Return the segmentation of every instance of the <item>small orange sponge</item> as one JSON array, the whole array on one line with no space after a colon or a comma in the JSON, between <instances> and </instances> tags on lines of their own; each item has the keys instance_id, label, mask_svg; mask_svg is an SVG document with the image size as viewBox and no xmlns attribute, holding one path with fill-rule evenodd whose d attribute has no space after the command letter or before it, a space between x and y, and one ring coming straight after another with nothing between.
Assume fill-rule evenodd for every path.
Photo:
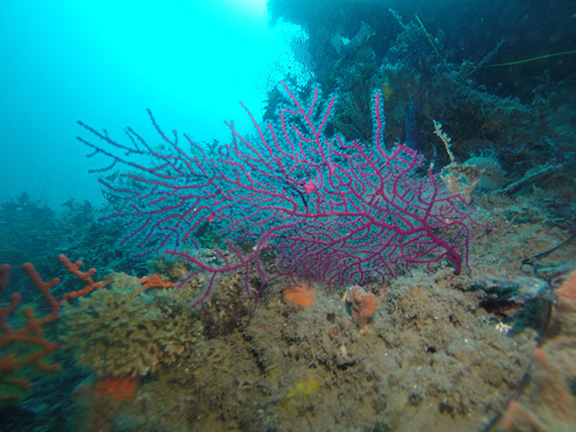
<instances>
[{"instance_id":1,"label":"small orange sponge","mask_svg":"<svg viewBox=\"0 0 576 432\"><path fill-rule=\"evenodd\" d=\"M561 312L572 313L576 313L576 271L573 271L566 279L560 287L556 292L556 296L558 297L558 308Z\"/></svg>"},{"instance_id":2,"label":"small orange sponge","mask_svg":"<svg viewBox=\"0 0 576 432\"><path fill-rule=\"evenodd\" d=\"M283 294L284 296L284 300L287 304L295 306L310 307L314 299L312 286L304 285L297 285L297 286L286 289Z\"/></svg>"},{"instance_id":3,"label":"small orange sponge","mask_svg":"<svg viewBox=\"0 0 576 432\"><path fill-rule=\"evenodd\" d=\"M368 293L360 286L357 285L351 288L352 314L354 319L361 329L365 329L372 316L376 313L377 307L376 299L373 293Z\"/></svg>"},{"instance_id":4,"label":"small orange sponge","mask_svg":"<svg viewBox=\"0 0 576 432\"><path fill-rule=\"evenodd\" d=\"M138 377L133 377L127 376L125 377L107 377L99 379L95 381L95 389L97 395L107 395L119 401L130 398L133 396L138 386Z\"/></svg>"}]
</instances>

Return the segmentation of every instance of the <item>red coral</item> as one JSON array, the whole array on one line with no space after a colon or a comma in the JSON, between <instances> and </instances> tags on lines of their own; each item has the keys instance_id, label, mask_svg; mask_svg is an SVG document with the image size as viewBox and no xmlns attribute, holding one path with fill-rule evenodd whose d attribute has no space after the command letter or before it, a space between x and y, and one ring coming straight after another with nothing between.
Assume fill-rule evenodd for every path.
<instances>
[{"instance_id":1,"label":"red coral","mask_svg":"<svg viewBox=\"0 0 576 432\"><path fill-rule=\"evenodd\" d=\"M58 342L51 342L43 336L44 326L48 323L56 320L59 309L63 302L88 293L97 288L103 286L103 282L95 282L91 276L96 272L95 268L83 273L79 269L83 262L72 263L63 255L59 255L59 259L72 274L85 281L86 285L83 289L64 294L60 300L56 300L50 290L60 283L60 278L55 278L48 282L43 281L31 263L25 263L22 267L32 282L40 291L44 298L51 307L50 314L38 318L31 307L25 307L22 312L26 319L23 327L14 329L9 322L9 316L18 308L21 298L20 293L13 293L7 306L0 306L0 347L2 351L0 358L0 384L7 385L22 390L27 390L30 386L30 381L18 375L28 365L38 370L49 372L55 372L61 367L57 364L46 364L43 359L62 345ZM9 265L5 264L0 267L0 291L4 290L8 284L9 274ZM18 344L26 345L27 355L18 354L16 348ZM0 395L0 399L9 399L17 396L12 394Z\"/></svg>"},{"instance_id":2,"label":"red coral","mask_svg":"<svg viewBox=\"0 0 576 432\"><path fill-rule=\"evenodd\" d=\"M141 278L134 277L135 282L145 283L139 291L138 295L142 293L148 289L148 288L153 287L170 288L175 286L175 283L162 281L156 273L151 276L145 276Z\"/></svg>"}]
</instances>

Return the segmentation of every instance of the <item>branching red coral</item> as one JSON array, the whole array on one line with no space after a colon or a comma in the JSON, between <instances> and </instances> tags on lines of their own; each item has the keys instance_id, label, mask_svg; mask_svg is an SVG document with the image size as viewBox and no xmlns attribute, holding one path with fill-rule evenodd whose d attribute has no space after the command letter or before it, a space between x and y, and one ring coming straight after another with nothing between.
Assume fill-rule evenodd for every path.
<instances>
[{"instance_id":1,"label":"branching red coral","mask_svg":"<svg viewBox=\"0 0 576 432\"><path fill-rule=\"evenodd\" d=\"M144 284L138 293L138 295L142 293L151 287L155 287L168 288L174 287L176 284L172 282L166 282L161 280L157 274L153 274L152 276L145 276L141 278L134 277L134 280Z\"/></svg>"},{"instance_id":2,"label":"branching red coral","mask_svg":"<svg viewBox=\"0 0 576 432\"><path fill-rule=\"evenodd\" d=\"M26 307L21 311L25 318L25 325L19 328L13 328L9 321L12 313L18 308L21 298L20 293L13 293L7 306L0 306L0 385L14 388L16 390L27 390L30 386L30 381L20 375L26 366L30 366L40 371L55 372L61 367L57 364L49 364L44 362L45 357L60 347L62 343L49 341L43 334L45 324L57 319L59 309L63 302L88 293L97 288L103 286L103 282L95 282L91 276L96 272L95 268L83 273L79 268L83 265L82 260L72 264L65 255L59 255L59 259L70 272L84 281L86 285L83 289L66 293L58 300L52 295L51 290L60 283L60 278L54 278L47 282L42 279L31 263L25 263L22 267L32 282L40 291L45 300L51 307L50 314L43 316L36 316L32 307ZM7 289L10 266L5 264L0 267L0 291ZM9 399L18 396L10 392L6 394L0 393L0 399Z\"/></svg>"}]
</instances>

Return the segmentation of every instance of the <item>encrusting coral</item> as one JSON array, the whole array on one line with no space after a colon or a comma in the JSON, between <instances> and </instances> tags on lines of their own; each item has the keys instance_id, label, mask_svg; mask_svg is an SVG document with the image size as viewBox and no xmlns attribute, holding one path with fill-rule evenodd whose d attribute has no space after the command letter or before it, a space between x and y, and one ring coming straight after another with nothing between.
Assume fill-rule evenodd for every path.
<instances>
[{"instance_id":1,"label":"encrusting coral","mask_svg":"<svg viewBox=\"0 0 576 432\"><path fill-rule=\"evenodd\" d=\"M90 298L80 298L76 305L66 305L62 318L66 324L63 338L69 346L74 347L77 360L80 365L89 367L98 373L100 377L142 376L175 363L182 354L192 349L200 330L200 326L189 307L188 301L182 300L179 296L163 290L152 294L142 293L141 285L126 275L115 275L113 285L108 289L95 291Z\"/></svg>"}]
</instances>

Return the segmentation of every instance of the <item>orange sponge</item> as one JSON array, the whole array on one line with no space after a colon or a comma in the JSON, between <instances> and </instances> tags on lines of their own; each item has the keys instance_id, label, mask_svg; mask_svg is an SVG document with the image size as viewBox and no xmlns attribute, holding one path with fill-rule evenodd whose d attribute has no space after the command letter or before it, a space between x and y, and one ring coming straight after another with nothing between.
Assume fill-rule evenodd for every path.
<instances>
[{"instance_id":1,"label":"orange sponge","mask_svg":"<svg viewBox=\"0 0 576 432\"><path fill-rule=\"evenodd\" d=\"M283 294L285 302L290 305L297 306L308 307L312 304L314 299L312 286L304 285L297 285L297 286L286 289Z\"/></svg>"},{"instance_id":2,"label":"orange sponge","mask_svg":"<svg viewBox=\"0 0 576 432\"><path fill-rule=\"evenodd\" d=\"M560 311L572 312L576 312L576 271L573 271L567 278L556 292L558 298L559 306Z\"/></svg>"},{"instance_id":3,"label":"orange sponge","mask_svg":"<svg viewBox=\"0 0 576 432\"><path fill-rule=\"evenodd\" d=\"M372 316L376 313L377 307L376 299L373 293L367 293L361 286L355 286L351 288L352 314L354 319L361 329L365 329Z\"/></svg>"},{"instance_id":4,"label":"orange sponge","mask_svg":"<svg viewBox=\"0 0 576 432\"><path fill-rule=\"evenodd\" d=\"M95 389L97 395L107 395L119 401L130 398L133 396L138 386L138 377L124 376L126 377L107 377L99 379L95 381Z\"/></svg>"}]
</instances>

